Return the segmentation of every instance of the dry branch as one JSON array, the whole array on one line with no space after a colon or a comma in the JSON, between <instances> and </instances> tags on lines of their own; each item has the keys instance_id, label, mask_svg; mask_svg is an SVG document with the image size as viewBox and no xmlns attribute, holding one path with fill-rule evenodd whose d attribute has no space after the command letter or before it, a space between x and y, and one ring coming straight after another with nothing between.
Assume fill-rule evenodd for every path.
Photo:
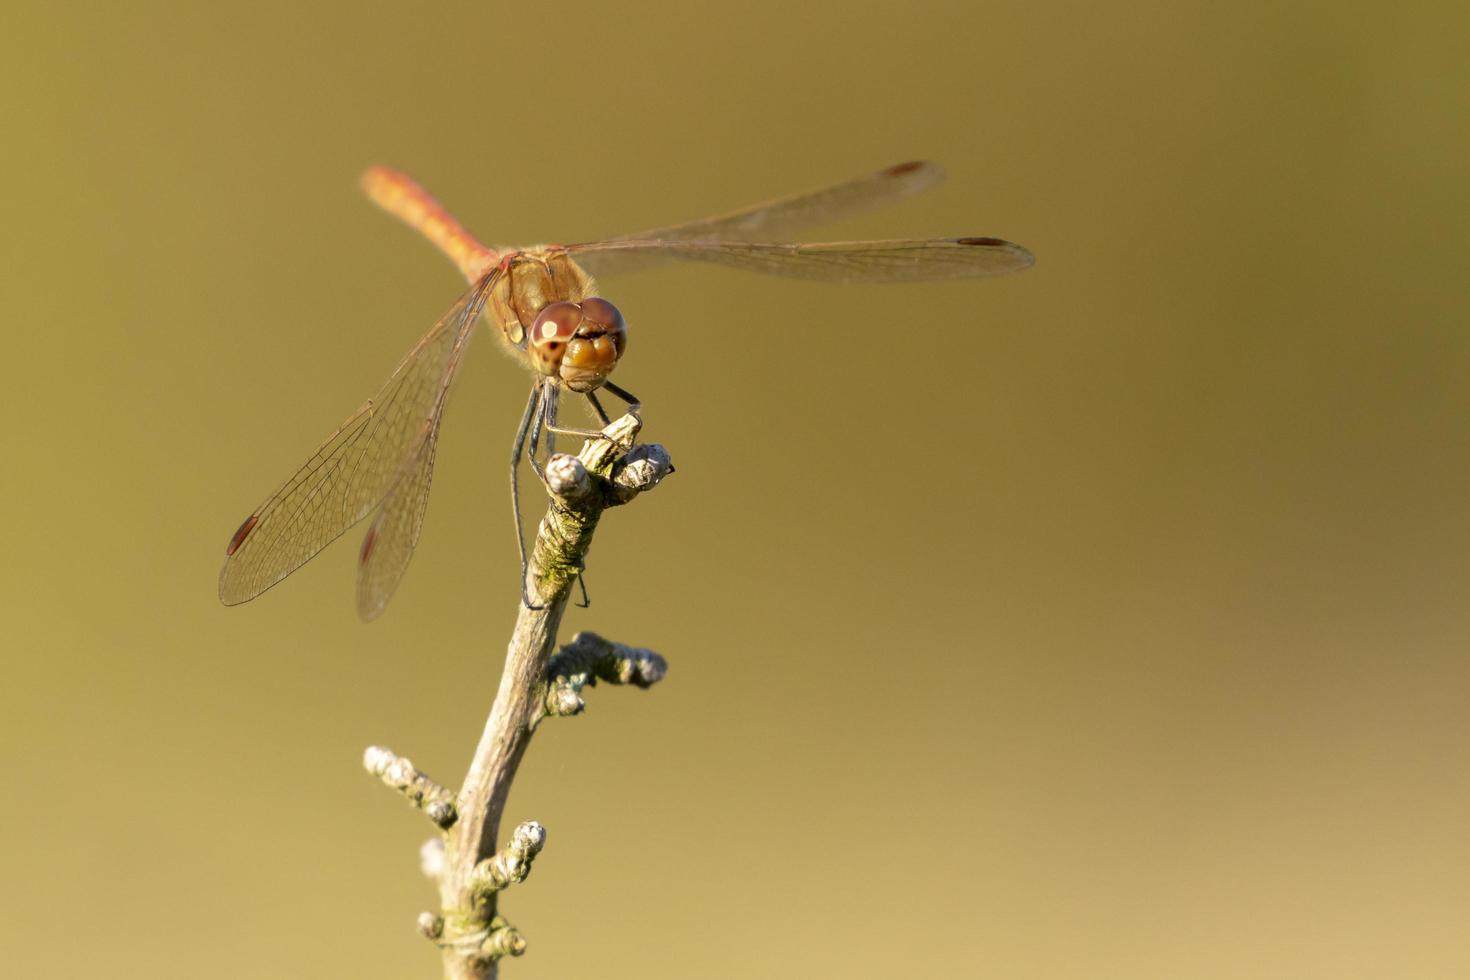
<instances>
[{"instance_id":1,"label":"dry branch","mask_svg":"<svg viewBox=\"0 0 1470 980\"><path fill-rule=\"evenodd\" d=\"M522 823L502 850L496 851L496 838L512 780L534 730L552 703L581 705L580 690L598 679L647 687L662 677L667 666L658 654L607 642L594 634L582 633L558 655L556 672L548 672L559 623L604 509L629 502L674 470L666 451L657 445L634 445L641 421L631 413L612 422L576 456L554 456L545 466L549 506L528 557L527 592L536 609L522 604L508 649L500 686L462 789L453 796L386 749L371 749L365 759L368 768L425 810L433 805L437 823L446 830L440 847L431 841L421 855L424 872L439 883L441 911L420 915L419 930L441 947L447 980L489 980L496 976L498 959L524 952L526 941L497 911L498 891L524 879L546 833L536 822ZM553 687L565 693L559 700L550 697Z\"/></svg>"}]
</instances>

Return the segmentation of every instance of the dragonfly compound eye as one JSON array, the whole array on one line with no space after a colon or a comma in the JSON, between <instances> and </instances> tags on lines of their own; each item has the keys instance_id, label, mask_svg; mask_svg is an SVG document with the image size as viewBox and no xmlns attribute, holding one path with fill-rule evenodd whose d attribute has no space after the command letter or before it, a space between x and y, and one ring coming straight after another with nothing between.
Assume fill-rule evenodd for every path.
<instances>
[{"instance_id":1,"label":"dragonfly compound eye","mask_svg":"<svg viewBox=\"0 0 1470 980\"><path fill-rule=\"evenodd\" d=\"M600 298L590 297L578 304L580 321L561 358L556 372L563 384L575 391L590 391L600 386L615 366L626 345L626 328L622 315L613 304Z\"/></svg>"},{"instance_id":2,"label":"dragonfly compound eye","mask_svg":"<svg viewBox=\"0 0 1470 980\"><path fill-rule=\"evenodd\" d=\"M579 335L594 334L599 331L609 337L613 344L617 353L620 357L626 348L627 328L622 314L614 304L600 297L589 297L582 302L583 328L578 331Z\"/></svg>"},{"instance_id":3,"label":"dragonfly compound eye","mask_svg":"<svg viewBox=\"0 0 1470 980\"><path fill-rule=\"evenodd\" d=\"M537 366L543 374L555 375L570 342L583 318L578 304L563 301L549 304L542 309L534 321L530 333L530 351Z\"/></svg>"}]
</instances>

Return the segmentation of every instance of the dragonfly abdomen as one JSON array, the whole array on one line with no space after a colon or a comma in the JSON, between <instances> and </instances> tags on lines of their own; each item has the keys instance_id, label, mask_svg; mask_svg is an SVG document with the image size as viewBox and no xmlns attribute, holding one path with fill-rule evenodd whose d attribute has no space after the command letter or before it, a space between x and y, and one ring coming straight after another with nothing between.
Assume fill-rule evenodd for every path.
<instances>
[{"instance_id":1,"label":"dragonfly abdomen","mask_svg":"<svg viewBox=\"0 0 1470 980\"><path fill-rule=\"evenodd\" d=\"M475 282L497 262L498 254L481 243L453 218L441 204L421 186L404 174L385 166L375 166L368 169L361 178L361 186L373 202L426 237L452 260L469 281Z\"/></svg>"}]
</instances>

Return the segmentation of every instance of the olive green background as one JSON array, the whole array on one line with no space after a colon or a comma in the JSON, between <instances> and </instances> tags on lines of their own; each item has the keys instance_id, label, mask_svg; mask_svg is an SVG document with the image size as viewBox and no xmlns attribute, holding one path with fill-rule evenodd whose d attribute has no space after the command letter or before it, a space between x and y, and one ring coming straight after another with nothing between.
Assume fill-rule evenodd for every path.
<instances>
[{"instance_id":1,"label":"olive green background","mask_svg":"<svg viewBox=\"0 0 1470 980\"><path fill-rule=\"evenodd\" d=\"M360 197L354 179L374 161L409 170L491 242L589 239L718 211L917 157L942 160L951 178L921 199L823 232L831 236L1000 235L1036 251L1036 269L999 282L838 288L689 266L602 282L630 320L631 348L616 378L646 401L649 437L670 447L678 475L604 524L590 558L593 606L565 623L664 652L672 672L651 692L598 687L585 717L547 724L531 748L507 816L546 824L549 847L503 907L531 944L507 977L1031 978L1446 977L1470 975L1470 664L1470 388L1470 206L1464 4L872 3L759 1L739 4L246 4L8 5L0 47L4 113L3 628L0 973L18 978L434 977L438 958L412 925L434 896L415 865L428 824L360 771L363 746L387 743L448 783L460 778L491 701L517 600L504 464L528 378L479 338L449 410L425 532L406 582L382 621L363 627L351 605L355 534L255 604L222 609L214 581L229 532L386 374L462 289L451 265Z\"/></svg>"}]
</instances>

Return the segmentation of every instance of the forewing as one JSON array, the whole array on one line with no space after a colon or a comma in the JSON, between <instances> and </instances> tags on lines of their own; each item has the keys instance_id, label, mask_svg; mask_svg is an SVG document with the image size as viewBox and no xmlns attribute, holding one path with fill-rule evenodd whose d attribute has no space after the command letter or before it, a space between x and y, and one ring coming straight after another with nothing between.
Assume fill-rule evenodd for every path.
<instances>
[{"instance_id":1,"label":"forewing","mask_svg":"<svg viewBox=\"0 0 1470 980\"><path fill-rule=\"evenodd\" d=\"M220 598L227 606L245 602L275 585L368 514L394 486L406 464L418 457L425 439L437 429L437 416L470 332L497 277L493 271L474 284L405 356L376 396L351 415L283 485L268 497L237 530L229 543L219 581Z\"/></svg>"},{"instance_id":2,"label":"forewing","mask_svg":"<svg viewBox=\"0 0 1470 980\"><path fill-rule=\"evenodd\" d=\"M357 602L359 615L365 621L372 621L382 613L401 582L419 538L431 486L438 436L451 383L460 363L475 320L473 313L462 325L433 408L421 427L421 432L413 451L404 461L381 503L360 548L357 579Z\"/></svg>"},{"instance_id":3,"label":"forewing","mask_svg":"<svg viewBox=\"0 0 1470 980\"><path fill-rule=\"evenodd\" d=\"M908 196L937 184L943 177L942 167L932 162L914 161L891 166L879 171L813 191L788 196L712 217L620 236L611 241L777 241L798 230L847 218ZM587 270L594 275L617 274L644 268L675 257L650 251L608 252L588 256Z\"/></svg>"},{"instance_id":4,"label":"forewing","mask_svg":"<svg viewBox=\"0 0 1470 980\"><path fill-rule=\"evenodd\" d=\"M662 260L702 261L752 271L797 278L842 282L905 282L996 276L1024 270L1035 262L1031 252L1019 245L996 238L971 237L946 239L865 241L799 244L715 241L614 241L566 246L578 263L591 268L604 256L648 254Z\"/></svg>"}]
</instances>

